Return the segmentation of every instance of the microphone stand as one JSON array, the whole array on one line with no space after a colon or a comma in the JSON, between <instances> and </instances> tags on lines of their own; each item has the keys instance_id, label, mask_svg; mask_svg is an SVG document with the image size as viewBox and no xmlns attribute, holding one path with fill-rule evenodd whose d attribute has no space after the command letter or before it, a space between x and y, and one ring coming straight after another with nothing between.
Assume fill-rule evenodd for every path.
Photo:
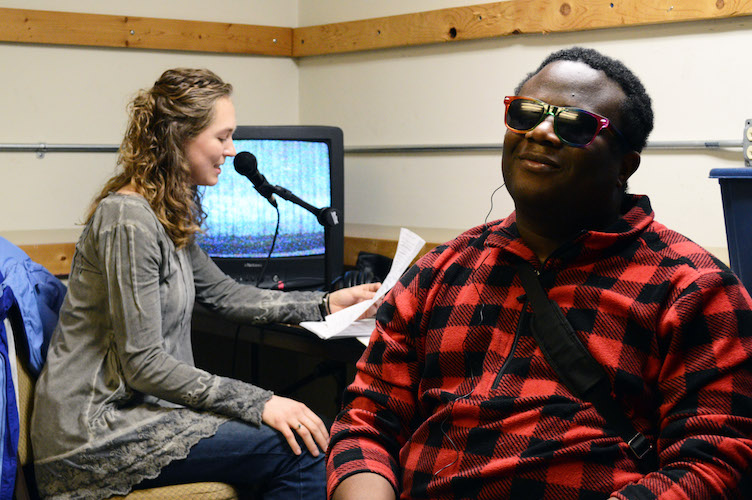
<instances>
[{"instance_id":1,"label":"microphone stand","mask_svg":"<svg viewBox=\"0 0 752 500\"><path fill-rule=\"evenodd\" d=\"M329 271L330 265L327 250L331 251L332 240L331 229L341 224L342 220L341 213L338 209L331 207L317 208L301 199L285 188L278 186L269 185L271 192L276 195L305 209L316 216L318 222L324 227L325 236L324 274L325 290L328 291L331 285L329 277Z\"/></svg>"}]
</instances>

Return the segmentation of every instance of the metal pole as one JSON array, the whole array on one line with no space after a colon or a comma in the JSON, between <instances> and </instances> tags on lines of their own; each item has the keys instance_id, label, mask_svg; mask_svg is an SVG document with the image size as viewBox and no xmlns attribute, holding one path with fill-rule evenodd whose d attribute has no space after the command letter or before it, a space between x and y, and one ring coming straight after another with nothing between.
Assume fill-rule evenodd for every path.
<instances>
[{"instance_id":1,"label":"metal pole","mask_svg":"<svg viewBox=\"0 0 752 500\"><path fill-rule=\"evenodd\" d=\"M394 146L368 146L346 147L345 154L382 154L405 153L478 152L501 151L504 144L476 144L454 145L416 145ZM652 141L647 143L645 150L716 150L728 148L742 148L742 141L716 141Z\"/></svg>"},{"instance_id":2,"label":"metal pole","mask_svg":"<svg viewBox=\"0 0 752 500\"><path fill-rule=\"evenodd\" d=\"M500 142L496 144L461 144L439 145L402 145L380 146L357 146L345 147L344 152L348 154L401 154L424 153L467 152L486 152L501 151L503 146ZM37 144L0 144L0 152L32 152L42 157L47 153L116 153L120 147L116 145L73 144L53 144L39 143ZM651 141L647 143L645 150L716 150L730 148L742 148L742 141L721 140L699 141Z\"/></svg>"},{"instance_id":3,"label":"metal pole","mask_svg":"<svg viewBox=\"0 0 752 500\"><path fill-rule=\"evenodd\" d=\"M0 152L33 152L37 153L56 152L104 152L109 153L118 151L119 146L115 145L99 145L77 144L52 144L41 143L37 144L0 144Z\"/></svg>"}]
</instances>

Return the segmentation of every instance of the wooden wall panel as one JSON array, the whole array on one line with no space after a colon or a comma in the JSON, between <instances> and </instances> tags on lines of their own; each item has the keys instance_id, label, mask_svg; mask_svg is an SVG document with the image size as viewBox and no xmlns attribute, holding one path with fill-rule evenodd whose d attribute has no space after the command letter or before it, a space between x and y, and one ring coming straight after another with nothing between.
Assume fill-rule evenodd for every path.
<instances>
[{"instance_id":1,"label":"wooden wall panel","mask_svg":"<svg viewBox=\"0 0 752 500\"><path fill-rule=\"evenodd\" d=\"M298 57L506 36L527 33L550 33L745 16L752 15L752 0L511 0L386 17L298 28L293 28L151 18L0 8L0 42L12 42L231 53Z\"/></svg>"},{"instance_id":2,"label":"wooden wall panel","mask_svg":"<svg viewBox=\"0 0 752 500\"><path fill-rule=\"evenodd\" d=\"M752 15L752 1L747 0L546 0L512 0L387 17L298 28L293 31L293 57L327 54L505 36L527 33L551 33L686 21L691 21Z\"/></svg>"},{"instance_id":3,"label":"wooden wall panel","mask_svg":"<svg viewBox=\"0 0 752 500\"><path fill-rule=\"evenodd\" d=\"M40 264L56 276L63 277L67 277L70 271L72 262L72 258L75 248L75 243L60 243L56 244L44 244L22 245L18 246L26 252L32 260Z\"/></svg>"},{"instance_id":4,"label":"wooden wall panel","mask_svg":"<svg viewBox=\"0 0 752 500\"><path fill-rule=\"evenodd\" d=\"M50 243L42 244L19 245L21 249L29 255L31 259L47 268L52 274L62 277L67 277L69 273L75 248L75 243ZM344 248L344 265L349 266L354 266L359 252L361 251L381 254L391 258L395 253L398 241L366 238L345 237ZM420 257L435 247L437 243L426 243L417 256Z\"/></svg>"},{"instance_id":5,"label":"wooden wall panel","mask_svg":"<svg viewBox=\"0 0 752 500\"><path fill-rule=\"evenodd\" d=\"M291 53L292 28L223 23L78 13L0 8L0 41L11 42L171 50L265 55L290 57Z\"/></svg>"},{"instance_id":6,"label":"wooden wall panel","mask_svg":"<svg viewBox=\"0 0 752 500\"><path fill-rule=\"evenodd\" d=\"M396 240L350 237L346 236L344 243L344 256L343 260L345 266L355 266L359 252L366 252L379 254L391 258L395 255L398 243ZM427 242L418 254L415 260L427 253L438 245L438 243L431 243Z\"/></svg>"}]
</instances>

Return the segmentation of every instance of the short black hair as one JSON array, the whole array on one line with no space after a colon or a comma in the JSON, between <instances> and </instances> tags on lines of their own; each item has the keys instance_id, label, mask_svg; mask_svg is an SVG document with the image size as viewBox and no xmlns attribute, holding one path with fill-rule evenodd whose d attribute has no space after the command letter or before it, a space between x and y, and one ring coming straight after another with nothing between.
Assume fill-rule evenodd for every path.
<instances>
[{"instance_id":1,"label":"short black hair","mask_svg":"<svg viewBox=\"0 0 752 500\"><path fill-rule=\"evenodd\" d=\"M514 91L518 96L524 84L548 65L556 61L575 61L582 62L594 69L602 71L613 81L620 85L626 96L621 111L621 122L620 130L635 151L641 152L647 142L647 138L653 128L653 114L651 100L640 80L622 62L604 55L594 49L579 47L572 47L555 52L549 55L534 72L527 75Z\"/></svg>"}]
</instances>

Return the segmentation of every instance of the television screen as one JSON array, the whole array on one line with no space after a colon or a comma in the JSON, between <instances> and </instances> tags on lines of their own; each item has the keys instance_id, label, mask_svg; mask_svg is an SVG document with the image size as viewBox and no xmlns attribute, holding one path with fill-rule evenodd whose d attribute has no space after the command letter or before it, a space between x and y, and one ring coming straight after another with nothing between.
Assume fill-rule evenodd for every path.
<instances>
[{"instance_id":1,"label":"television screen","mask_svg":"<svg viewBox=\"0 0 752 500\"><path fill-rule=\"evenodd\" d=\"M315 214L293 203L276 196L279 212L279 231L273 252L267 262L277 224L277 210L256 191L249 180L235 171L232 158L227 158L216 186L203 188L202 204L207 217L203 226L204 232L197 236L197 241L223 270L239 281L247 282L268 288L289 289L304 289L325 288L342 269L343 224L327 229L319 223ZM247 151L256 157L258 170L270 184L286 189L308 204L318 208L331 207L343 211L342 130L334 127L312 126L262 126L258 127L238 127L233 139L237 153ZM267 271L260 277L265 264Z\"/></svg>"}]
</instances>

